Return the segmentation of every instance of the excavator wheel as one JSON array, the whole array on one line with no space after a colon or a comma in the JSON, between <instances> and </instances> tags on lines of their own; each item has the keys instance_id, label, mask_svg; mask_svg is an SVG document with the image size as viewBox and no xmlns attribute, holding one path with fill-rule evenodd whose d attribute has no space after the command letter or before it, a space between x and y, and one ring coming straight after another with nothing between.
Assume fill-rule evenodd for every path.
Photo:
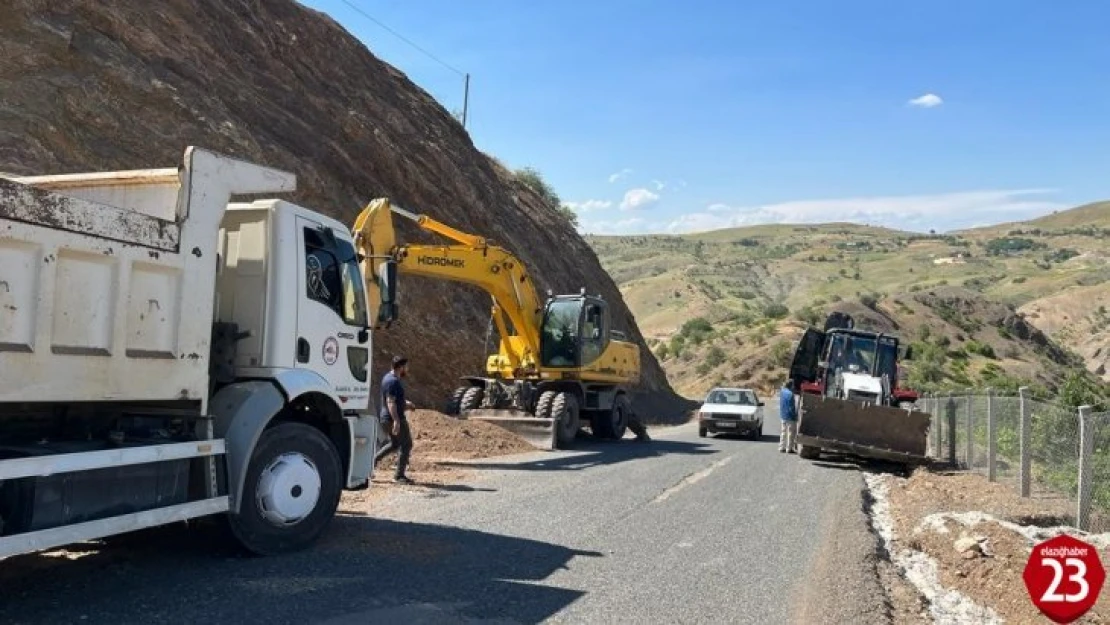
<instances>
[{"instance_id":1,"label":"excavator wheel","mask_svg":"<svg viewBox=\"0 0 1110 625\"><path fill-rule=\"evenodd\" d=\"M543 391L537 401L535 413L535 417L546 419L551 417L551 411L554 399L557 393L553 391Z\"/></svg>"},{"instance_id":2,"label":"excavator wheel","mask_svg":"<svg viewBox=\"0 0 1110 625\"><path fill-rule=\"evenodd\" d=\"M454 390L445 410L445 414L452 416L456 416L461 414L461 408L464 395L472 387L468 386L463 386Z\"/></svg>"},{"instance_id":3,"label":"excavator wheel","mask_svg":"<svg viewBox=\"0 0 1110 625\"><path fill-rule=\"evenodd\" d=\"M625 395L618 395L611 410L612 411L595 413L591 421L591 427L595 436L599 438L605 438L618 440L624 437L632 407Z\"/></svg>"},{"instance_id":4,"label":"excavator wheel","mask_svg":"<svg viewBox=\"0 0 1110 625\"><path fill-rule=\"evenodd\" d=\"M466 389L461 399L460 406L460 410L463 411L480 408L485 390L481 387L475 386Z\"/></svg>"},{"instance_id":5,"label":"excavator wheel","mask_svg":"<svg viewBox=\"0 0 1110 625\"><path fill-rule=\"evenodd\" d=\"M577 398L574 394L566 392L559 392L553 399L550 416L555 420L554 426L557 431L557 443L560 448L565 448L571 445L575 439L580 426L579 417L579 407Z\"/></svg>"}]
</instances>

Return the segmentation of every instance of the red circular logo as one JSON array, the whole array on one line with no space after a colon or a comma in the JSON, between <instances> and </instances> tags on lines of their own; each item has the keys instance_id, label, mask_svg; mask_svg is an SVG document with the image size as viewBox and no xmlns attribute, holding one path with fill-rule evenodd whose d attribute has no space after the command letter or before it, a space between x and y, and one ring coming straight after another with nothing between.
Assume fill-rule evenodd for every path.
<instances>
[{"instance_id":1,"label":"red circular logo","mask_svg":"<svg viewBox=\"0 0 1110 625\"><path fill-rule=\"evenodd\" d=\"M322 354L324 362L328 365L332 365L337 361L339 348L337 340L333 337L328 337L323 344L323 352Z\"/></svg>"},{"instance_id":2,"label":"red circular logo","mask_svg":"<svg viewBox=\"0 0 1110 625\"><path fill-rule=\"evenodd\" d=\"M1061 535L1035 545L1024 570L1023 578L1032 602L1043 614L1056 623L1064 624L1074 622L1093 607L1098 598L1105 580L1106 574L1096 548L1082 540L1066 535Z\"/></svg>"}]
</instances>

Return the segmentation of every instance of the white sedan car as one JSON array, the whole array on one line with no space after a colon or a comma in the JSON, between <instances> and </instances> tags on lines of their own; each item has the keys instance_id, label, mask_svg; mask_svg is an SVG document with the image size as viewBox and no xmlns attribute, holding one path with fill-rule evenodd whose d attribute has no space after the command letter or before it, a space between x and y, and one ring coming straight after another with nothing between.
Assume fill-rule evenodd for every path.
<instances>
[{"instance_id":1,"label":"white sedan car","mask_svg":"<svg viewBox=\"0 0 1110 625\"><path fill-rule=\"evenodd\" d=\"M761 437L763 425L763 403L752 389L719 387L711 390L699 411L699 437L705 437L711 433L743 433L753 440L757 440Z\"/></svg>"}]
</instances>

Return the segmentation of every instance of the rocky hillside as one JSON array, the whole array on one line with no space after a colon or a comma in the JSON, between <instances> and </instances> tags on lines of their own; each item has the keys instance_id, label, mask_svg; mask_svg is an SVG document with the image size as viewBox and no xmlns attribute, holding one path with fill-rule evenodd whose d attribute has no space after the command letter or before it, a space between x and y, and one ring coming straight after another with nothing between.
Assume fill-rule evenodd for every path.
<instances>
[{"instance_id":1,"label":"rocky hillside","mask_svg":"<svg viewBox=\"0 0 1110 625\"><path fill-rule=\"evenodd\" d=\"M831 310L848 308L870 324L921 344L930 362L910 364L916 385L1009 385L1028 383L1054 389L1068 375L1083 368L1110 381L1106 363L1110 357L1110 261L1103 247L1110 232L1110 204L1095 204L1050 215L1036 221L946 234L920 234L848 224L759 226L684 236L588 237L607 270L613 275L679 391L698 396L711 384L724 381L766 388L777 383L804 324L818 322Z\"/></svg>"},{"instance_id":2,"label":"rocky hillside","mask_svg":"<svg viewBox=\"0 0 1110 625\"><path fill-rule=\"evenodd\" d=\"M573 293L584 287L607 298L613 304L615 324L643 343L635 321L591 249L556 210L477 149L457 120L399 71L381 61L332 19L289 0L166 0L153 6L140 0L8 0L0 18L0 170L20 174L175 166L187 145L197 145L297 173L299 189L291 199L349 222L366 201L381 196L487 237L519 254L532 270L538 288ZM420 403L439 405L460 376L481 370L489 307L488 295L470 288L413 278L403 281L401 323L376 336L375 367L381 372L390 353L405 352L413 361L412 393ZM655 357L644 347L644 382L638 408L649 418L664 419L681 410ZM401 235L415 240L420 235L407 228Z\"/></svg>"}]
</instances>

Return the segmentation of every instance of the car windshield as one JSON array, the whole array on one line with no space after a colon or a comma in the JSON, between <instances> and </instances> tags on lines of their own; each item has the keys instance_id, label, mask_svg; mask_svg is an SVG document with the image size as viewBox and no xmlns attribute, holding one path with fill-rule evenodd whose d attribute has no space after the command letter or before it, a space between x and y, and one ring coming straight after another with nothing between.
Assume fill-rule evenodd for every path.
<instances>
[{"instance_id":1,"label":"car windshield","mask_svg":"<svg viewBox=\"0 0 1110 625\"><path fill-rule=\"evenodd\" d=\"M726 404L746 406L753 406L757 405L757 401L753 392L749 390L722 390L718 389L713 391L708 395L706 403L715 404Z\"/></svg>"}]
</instances>

